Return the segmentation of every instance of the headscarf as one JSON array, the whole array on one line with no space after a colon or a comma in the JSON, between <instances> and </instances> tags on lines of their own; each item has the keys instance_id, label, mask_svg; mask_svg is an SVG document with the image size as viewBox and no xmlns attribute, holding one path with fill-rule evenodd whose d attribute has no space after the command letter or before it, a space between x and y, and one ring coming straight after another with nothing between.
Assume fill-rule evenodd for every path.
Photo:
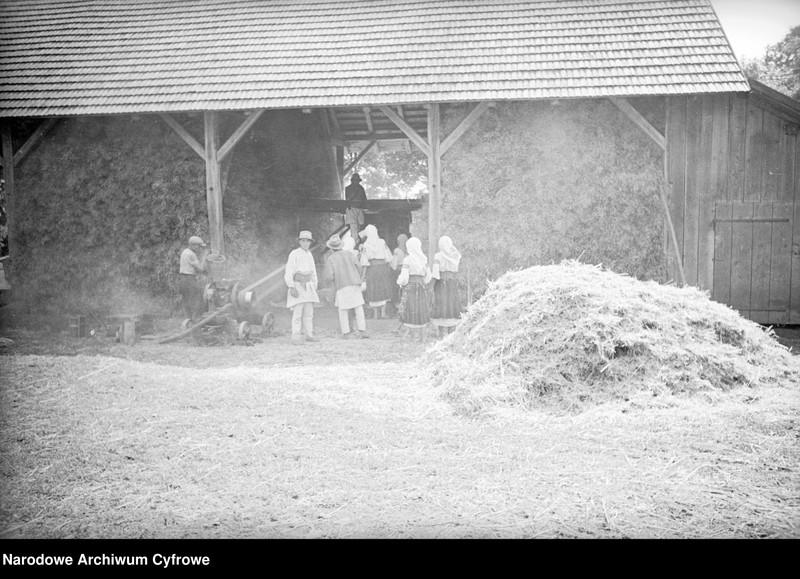
<instances>
[{"instance_id":1,"label":"headscarf","mask_svg":"<svg viewBox=\"0 0 800 579\"><path fill-rule=\"evenodd\" d=\"M350 231L347 231L342 238L343 242L342 251L349 251L355 253L355 241Z\"/></svg>"},{"instance_id":2,"label":"headscarf","mask_svg":"<svg viewBox=\"0 0 800 579\"><path fill-rule=\"evenodd\" d=\"M406 250L406 244L408 240L408 236L404 234L400 234L397 238L397 248L404 252L405 254Z\"/></svg>"},{"instance_id":3,"label":"headscarf","mask_svg":"<svg viewBox=\"0 0 800 579\"><path fill-rule=\"evenodd\" d=\"M416 271L420 271L424 269L427 264L427 258L422 251L421 246L421 242L417 237L412 237L406 242L407 256L403 262L409 264L410 268Z\"/></svg>"},{"instance_id":4,"label":"headscarf","mask_svg":"<svg viewBox=\"0 0 800 579\"><path fill-rule=\"evenodd\" d=\"M447 265L446 270L458 271L458 267L462 256L453 244L452 239L448 236L441 236L438 243L439 251L435 257L442 266Z\"/></svg>"},{"instance_id":5,"label":"headscarf","mask_svg":"<svg viewBox=\"0 0 800 579\"><path fill-rule=\"evenodd\" d=\"M362 248L370 259L386 259L387 261L392 259L392 255L384 240L379 237L377 229L374 225L370 224L358 235L365 235L365 240L362 246Z\"/></svg>"},{"instance_id":6,"label":"headscarf","mask_svg":"<svg viewBox=\"0 0 800 579\"><path fill-rule=\"evenodd\" d=\"M376 254L382 250L381 240L378 234L377 228L371 224L366 226L363 232L365 239L363 246L370 249L374 253Z\"/></svg>"}]
</instances>

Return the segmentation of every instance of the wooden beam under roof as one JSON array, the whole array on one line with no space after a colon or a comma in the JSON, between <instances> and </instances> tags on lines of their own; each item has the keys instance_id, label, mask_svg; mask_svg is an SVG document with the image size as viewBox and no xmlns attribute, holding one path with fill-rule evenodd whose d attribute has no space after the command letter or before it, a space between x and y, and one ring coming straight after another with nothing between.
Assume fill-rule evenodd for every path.
<instances>
[{"instance_id":1,"label":"wooden beam under roof","mask_svg":"<svg viewBox=\"0 0 800 579\"><path fill-rule=\"evenodd\" d=\"M406 139L403 141L404 145L404 149L407 154L410 154L411 150L410 147L410 140ZM398 115L405 120L405 118L402 105L398 105L397 108Z\"/></svg>"},{"instance_id":2,"label":"wooden beam under roof","mask_svg":"<svg viewBox=\"0 0 800 579\"><path fill-rule=\"evenodd\" d=\"M375 132L374 129L372 120L371 115L371 111L370 107L363 107L362 109L366 123L367 128L369 133Z\"/></svg>"},{"instance_id":3,"label":"wooden beam under roof","mask_svg":"<svg viewBox=\"0 0 800 579\"><path fill-rule=\"evenodd\" d=\"M429 157L431 153L429 145L424 138L417 133L411 126L394 111L387 106L379 106L380 110L396 124L414 143L418 147ZM430 123L428 129L430 132Z\"/></svg>"}]
</instances>

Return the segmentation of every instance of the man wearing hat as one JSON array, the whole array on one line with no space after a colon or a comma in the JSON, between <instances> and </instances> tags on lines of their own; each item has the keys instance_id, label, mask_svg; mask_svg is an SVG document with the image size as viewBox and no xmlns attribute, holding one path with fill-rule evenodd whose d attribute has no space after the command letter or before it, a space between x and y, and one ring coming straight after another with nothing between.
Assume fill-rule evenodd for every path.
<instances>
[{"instance_id":1,"label":"man wearing hat","mask_svg":"<svg viewBox=\"0 0 800 579\"><path fill-rule=\"evenodd\" d=\"M345 189L345 197L346 205L345 222L350 228L351 234L354 240L358 240L358 233L365 223L364 214L364 210L367 206L367 199L364 187L360 185L361 179L359 173L354 173L351 178L351 183Z\"/></svg>"},{"instance_id":2,"label":"man wearing hat","mask_svg":"<svg viewBox=\"0 0 800 579\"><path fill-rule=\"evenodd\" d=\"M292 342L299 345L305 341L314 342L320 341L313 334L313 319L314 303L320 303L316 290L318 286L318 281L314 259L310 249L313 241L311 231L301 231L298 237L299 248L292 251L289 255L285 270L284 280L288 288L287 307L293 311L292 320Z\"/></svg>"},{"instance_id":3,"label":"man wearing hat","mask_svg":"<svg viewBox=\"0 0 800 579\"><path fill-rule=\"evenodd\" d=\"M361 289L362 273L355 254L350 251L343 251L344 243L338 235L333 235L326 244L333 252L327 259L323 276L325 283L332 282L336 291L334 304L338 309L342 337L349 339L367 337L366 332L363 295ZM351 333L349 319L349 310L354 310L357 329Z\"/></svg>"},{"instance_id":4,"label":"man wearing hat","mask_svg":"<svg viewBox=\"0 0 800 579\"><path fill-rule=\"evenodd\" d=\"M187 319L194 320L199 316L202 308L202 290L199 284L198 274L206 271L206 260L207 254L206 245L199 236L191 236L188 241L188 247L183 250L180 257L179 280L179 289L182 306ZM198 259L198 252L202 253Z\"/></svg>"}]
</instances>

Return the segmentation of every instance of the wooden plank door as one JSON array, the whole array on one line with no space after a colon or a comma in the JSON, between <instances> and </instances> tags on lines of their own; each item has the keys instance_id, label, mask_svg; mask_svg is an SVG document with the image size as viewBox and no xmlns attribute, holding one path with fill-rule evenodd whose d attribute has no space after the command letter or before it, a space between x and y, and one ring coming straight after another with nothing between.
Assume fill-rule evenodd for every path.
<instances>
[{"instance_id":1,"label":"wooden plank door","mask_svg":"<svg viewBox=\"0 0 800 579\"><path fill-rule=\"evenodd\" d=\"M792 293L793 285L799 281L792 271L798 256L793 256L792 235L797 220L791 203L762 202L716 202L714 217L714 276L713 299L730 306L746 317L760 324L785 324L794 323L790 311L800 305L791 303L792 295L798 295L797 287Z\"/></svg>"}]
</instances>

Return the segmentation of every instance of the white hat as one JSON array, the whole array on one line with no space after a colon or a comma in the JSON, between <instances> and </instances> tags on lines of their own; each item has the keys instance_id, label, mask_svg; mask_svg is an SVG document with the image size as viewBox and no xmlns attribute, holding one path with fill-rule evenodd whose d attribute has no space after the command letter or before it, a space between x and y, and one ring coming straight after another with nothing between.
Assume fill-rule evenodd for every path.
<instances>
[{"instance_id":1,"label":"white hat","mask_svg":"<svg viewBox=\"0 0 800 579\"><path fill-rule=\"evenodd\" d=\"M191 236L188 241L189 244L194 244L199 245L204 247L207 245L203 241L199 236Z\"/></svg>"},{"instance_id":2,"label":"white hat","mask_svg":"<svg viewBox=\"0 0 800 579\"><path fill-rule=\"evenodd\" d=\"M304 230L300 232L298 236L298 240L306 239L314 241L313 240L312 235L310 231Z\"/></svg>"}]
</instances>

